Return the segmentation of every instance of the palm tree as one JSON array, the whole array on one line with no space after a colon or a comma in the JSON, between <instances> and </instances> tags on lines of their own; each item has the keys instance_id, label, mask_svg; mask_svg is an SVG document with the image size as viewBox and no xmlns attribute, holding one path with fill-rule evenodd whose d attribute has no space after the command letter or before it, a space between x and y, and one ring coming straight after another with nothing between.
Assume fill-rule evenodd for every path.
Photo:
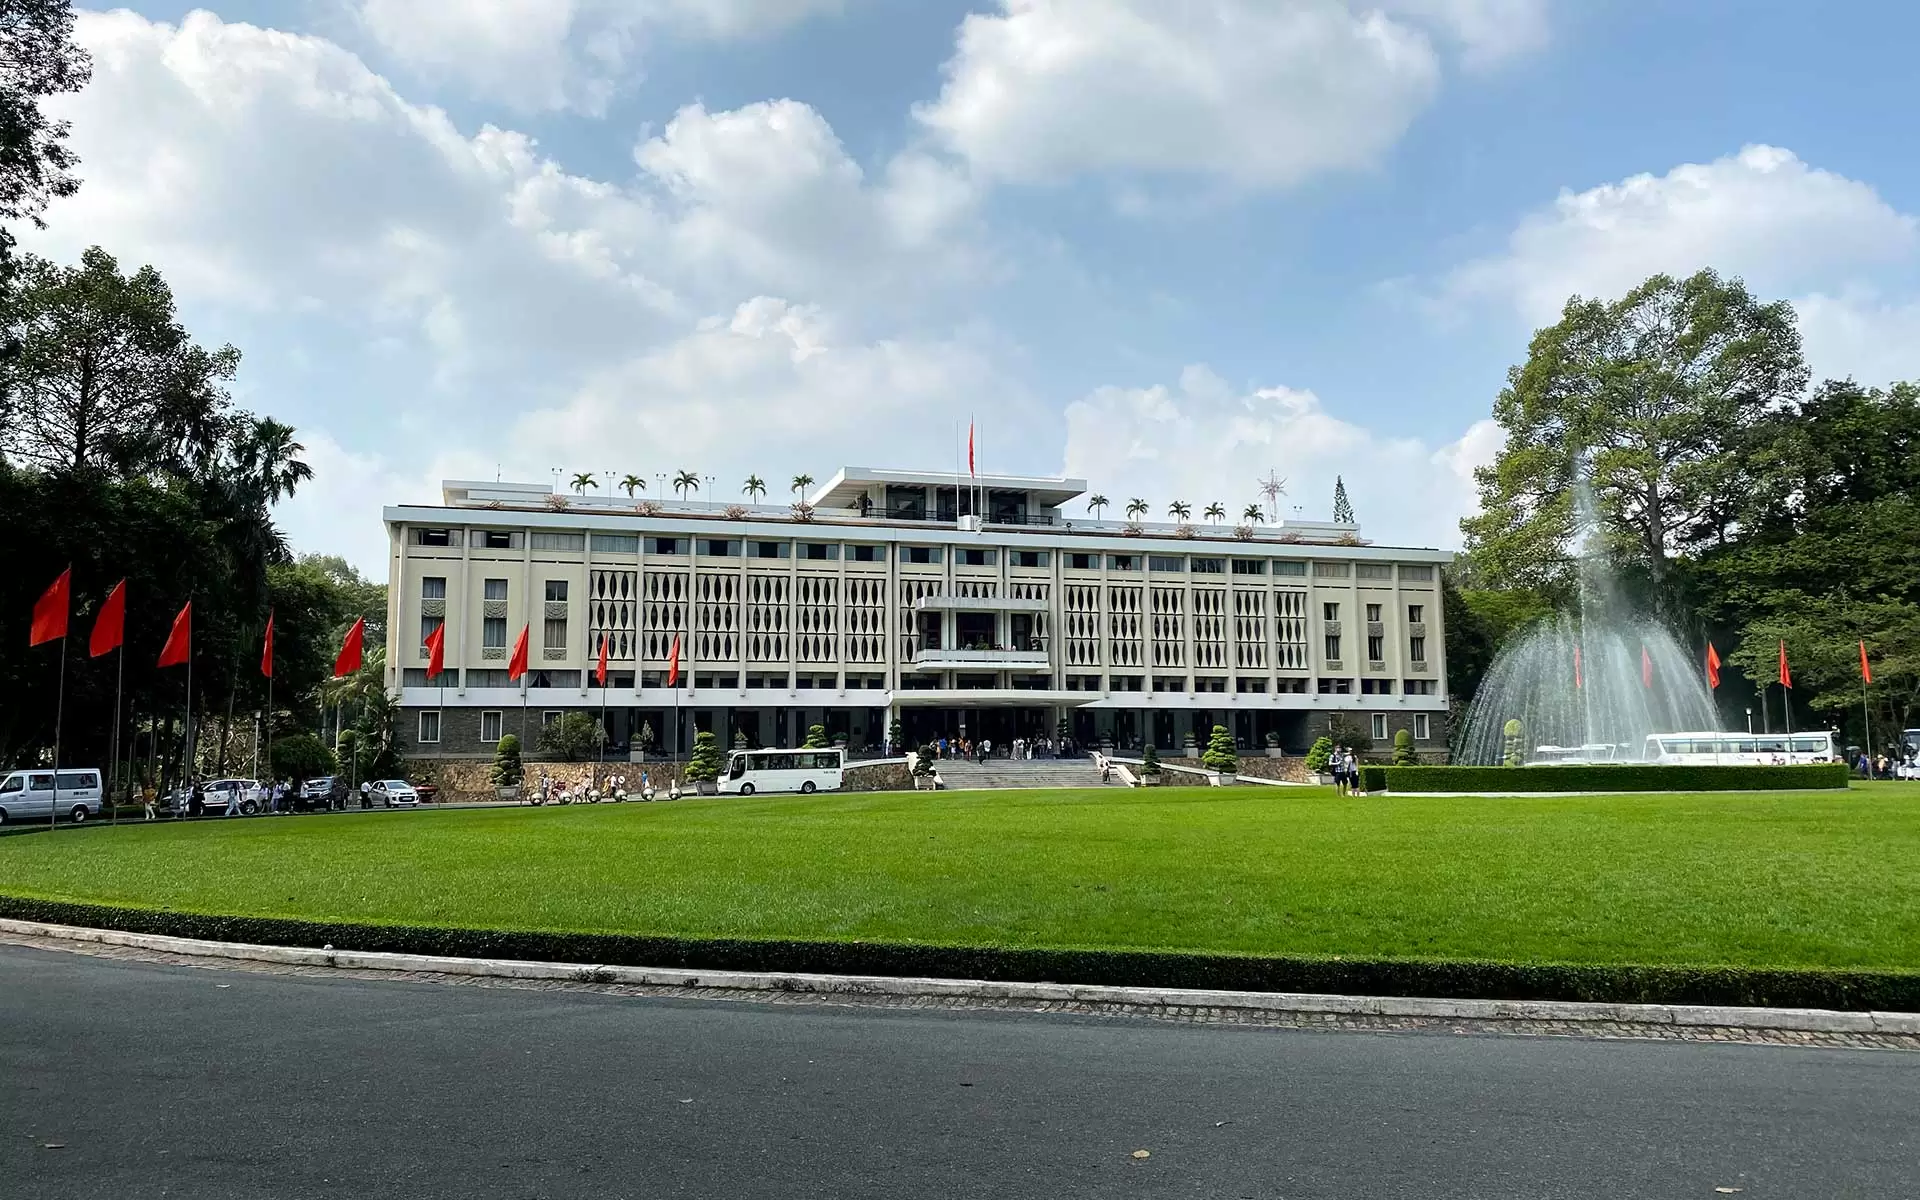
<instances>
[{"instance_id":1,"label":"palm tree","mask_svg":"<svg viewBox=\"0 0 1920 1200\"><path fill-rule=\"evenodd\" d=\"M1149 510L1149 504L1142 498L1132 498L1126 506L1126 512L1130 519L1137 520L1145 515Z\"/></svg>"},{"instance_id":2,"label":"palm tree","mask_svg":"<svg viewBox=\"0 0 1920 1200\"><path fill-rule=\"evenodd\" d=\"M676 473L671 486L685 500L687 492L700 490L700 477L696 472L688 470L681 470Z\"/></svg>"},{"instance_id":3,"label":"palm tree","mask_svg":"<svg viewBox=\"0 0 1920 1200\"><path fill-rule=\"evenodd\" d=\"M1090 512L1094 512L1097 520L1100 514L1110 503L1108 498L1100 494L1096 494L1089 498L1087 506Z\"/></svg>"},{"instance_id":4,"label":"palm tree","mask_svg":"<svg viewBox=\"0 0 1920 1200\"><path fill-rule=\"evenodd\" d=\"M1190 517L1191 507L1187 502L1177 500L1169 505L1169 515L1176 518L1183 523Z\"/></svg>"},{"instance_id":5,"label":"palm tree","mask_svg":"<svg viewBox=\"0 0 1920 1200\"><path fill-rule=\"evenodd\" d=\"M1246 507L1242 515L1243 519L1250 524L1258 524L1264 520L1264 514L1260 505L1251 504Z\"/></svg>"},{"instance_id":6,"label":"palm tree","mask_svg":"<svg viewBox=\"0 0 1920 1200\"><path fill-rule=\"evenodd\" d=\"M811 475L802 473L793 477L790 490L797 494L803 493L805 489L813 485L815 481Z\"/></svg>"},{"instance_id":7,"label":"palm tree","mask_svg":"<svg viewBox=\"0 0 1920 1200\"><path fill-rule=\"evenodd\" d=\"M636 490L644 490L646 486L645 479L635 474L627 474L621 481L620 486L632 500Z\"/></svg>"},{"instance_id":8,"label":"palm tree","mask_svg":"<svg viewBox=\"0 0 1920 1200\"><path fill-rule=\"evenodd\" d=\"M755 474L750 474L747 478L742 492L749 497L750 501L756 502L766 494L766 486L764 480Z\"/></svg>"},{"instance_id":9,"label":"palm tree","mask_svg":"<svg viewBox=\"0 0 1920 1200\"><path fill-rule=\"evenodd\" d=\"M572 475L571 487L583 496L588 488L596 482L596 477L592 473L580 472Z\"/></svg>"},{"instance_id":10,"label":"palm tree","mask_svg":"<svg viewBox=\"0 0 1920 1200\"><path fill-rule=\"evenodd\" d=\"M1224 505L1216 501L1209 505L1205 510L1203 515L1209 520L1217 523L1224 522L1226 515Z\"/></svg>"},{"instance_id":11,"label":"palm tree","mask_svg":"<svg viewBox=\"0 0 1920 1200\"><path fill-rule=\"evenodd\" d=\"M234 453L241 483L258 501L271 505L291 496L299 485L313 479L311 467L297 458L306 448L296 440L294 428L268 418L260 418L236 435Z\"/></svg>"}]
</instances>

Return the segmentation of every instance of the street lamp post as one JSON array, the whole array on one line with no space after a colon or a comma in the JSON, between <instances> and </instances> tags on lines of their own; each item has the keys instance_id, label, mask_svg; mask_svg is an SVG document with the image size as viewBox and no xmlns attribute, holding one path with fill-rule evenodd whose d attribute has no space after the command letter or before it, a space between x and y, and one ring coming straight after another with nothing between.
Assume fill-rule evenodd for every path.
<instances>
[{"instance_id":1,"label":"street lamp post","mask_svg":"<svg viewBox=\"0 0 1920 1200\"><path fill-rule=\"evenodd\" d=\"M1751 706L1747 706L1745 710L1747 725L1747 730L1749 734L1753 734L1752 711Z\"/></svg>"}]
</instances>

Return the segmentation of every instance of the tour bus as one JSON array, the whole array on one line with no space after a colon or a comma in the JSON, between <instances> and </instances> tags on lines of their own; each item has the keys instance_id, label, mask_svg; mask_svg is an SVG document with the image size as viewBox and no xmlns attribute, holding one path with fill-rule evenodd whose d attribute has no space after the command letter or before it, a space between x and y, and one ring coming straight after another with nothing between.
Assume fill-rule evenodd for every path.
<instances>
[{"instance_id":1,"label":"tour bus","mask_svg":"<svg viewBox=\"0 0 1920 1200\"><path fill-rule=\"evenodd\" d=\"M1624 759L1627 747L1606 743L1590 743L1575 747L1564 747L1552 745L1543 745L1536 748L1527 765L1586 765L1610 763Z\"/></svg>"},{"instance_id":2,"label":"tour bus","mask_svg":"<svg viewBox=\"0 0 1920 1200\"><path fill-rule=\"evenodd\" d=\"M1645 759L1648 763L1711 765L1777 765L1832 762L1837 759L1832 732L1812 732L1788 734L1737 734L1710 732L1652 734L1646 738Z\"/></svg>"},{"instance_id":3,"label":"tour bus","mask_svg":"<svg viewBox=\"0 0 1920 1200\"><path fill-rule=\"evenodd\" d=\"M822 749L732 751L718 791L724 794L752 795L757 792L799 792L809 794L819 791L841 790L845 761L844 748Z\"/></svg>"}]
</instances>

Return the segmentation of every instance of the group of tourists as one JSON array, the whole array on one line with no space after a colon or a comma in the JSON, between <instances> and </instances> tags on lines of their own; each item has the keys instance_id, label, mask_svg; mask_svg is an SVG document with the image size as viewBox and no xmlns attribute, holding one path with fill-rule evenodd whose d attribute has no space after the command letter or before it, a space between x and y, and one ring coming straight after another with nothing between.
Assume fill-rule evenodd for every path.
<instances>
[{"instance_id":1,"label":"group of tourists","mask_svg":"<svg viewBox=\"0 0 1920 1200\"><path fill-rule=\"evenodd\" d=\"M999 757L1020 760L1072 757L1077 749L1070 738L1017 738L1008 745L1000 746L998 753ZM964 737L951 738L942 736L930 743L937 758L967 760L982 762L996 756L996 746L991 738L983 738L977 741Z\"/></svg>"},{"instance_id":2,"label":"group of tourists","mask_svg":"<svg viewBox=\"0 0 1920 1200\"><path fill-rule=\"evenodd\" d=\"M564 805L574 803L624 802L631 797L646 801L654 800L656 793L647 771L641 770L638 788L630 793L628 780L624 774L615 772L598 784L585 780L572 783L552 778L543 770L538 777L535 786L526 797L526 801L537 806L551 802ZM670 782L668 799L679 799L680 791L677 779Z\"/></svg>"}]
</instances>

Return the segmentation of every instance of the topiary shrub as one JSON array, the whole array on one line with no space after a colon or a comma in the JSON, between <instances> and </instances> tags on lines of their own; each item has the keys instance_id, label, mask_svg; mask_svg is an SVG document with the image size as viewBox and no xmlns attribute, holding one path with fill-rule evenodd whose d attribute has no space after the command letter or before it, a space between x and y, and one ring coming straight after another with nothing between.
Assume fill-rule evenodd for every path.
<instances>
[{"instance_id":1,"label":"topiary shrub","mask_svg":"<svg viewBox=\"0 0 1920 1200\"><path fill-rule=\"evenodd\" d=\"M936 771L934 747L930 744L923 744L917 750L912 772L915 776L926 777L934 775Z\"/></svg>"},{"instance_id":2,"label":"topiary shrub","mask_svg":"<svg viewBox=\"0 0 1920 1200\"><path fill-rule=\"evenodd\" d=\"M723 766L722 753L716 735L710 731L701 731L695 736L693 751L685 773L688 780L698 783L714 783L719 777Z\"/></svg>"},{"instance_id":3,"label":"topiary shrub","mask_svg":"<svg viewBox=\"0 0 1920 1200\"><path fill-rule=\"evenodd\" d=\"M904 753L904 726L901 719L895 717L890 724L888 730L888 753L893 754Z\"/></svg>"},{"instance_id":4,"label":"topiary shrub","mask_svg":"<svg viewBox=\"0 0 1920 1200\"><path fill-rule=\"evenodd\" d=\"M1410 731L1403 728L1394 734L1393 745L1393 766L1409 766L1418 765L1419 760L1414 745L1414 740Z\"/></svg>"},{"instance_id":5,"label":"topiary shrub","mask_svg":"<svg viewBox=\"0 0 1920 1200\"><path fill-rule=\"evenodd\" d=\"M1314 742L1308 751L1305 762L1309 773L1317 775L1329 774L1331 761L1334 749L1334 744L1331 738L1323 735Z\"/></svg>"},{"instance_id":6,"label":"topiary shrub","mask_svg":"<svg viewBox=\"0 0 1920 1200\"><path fill-rule=\"evenodd\" d=\"M1207 747L1201 757L1202 763L1207 769L1224 774L1234 774L1238 772L1239 758L1233 738L1225 726L1216 724L1212 730Z\"/></svg>"},{"instance_id":7,"label":"topiary shrub","mask_svg":"<svg viewBox=\"0 0 1920 1200\"><path fill-rule=\"evenodd\" d=\"M1157 776L1163 773L1156 745L1149 743L1144 747L1141 772L1144 775Z\"/></svg>"},{"instance_id":8,"label":"topiary shrub","mask_svg":"<svg viewBox=\"0 0 1920 1200\"><path fill-rule=\"evenodd\" d=\"M1518 767L1523 765L1525 757L1524 742L1524 727L1521 721L1516 718L1507 721L1503 729L1504 743L1503 762L1507 767Z\"/></svg>"},{"instance_id":9,"label":"topiary shrub","mask_svg":"<svg viewBox=\"0 0 1920 1200\"><path fill-rule=\"evenodd\" d=\"M490 776L491 783L497 787L518 787L523 783L524 771L520 739L515 735L507 734L501 738L497 744L495 757Z\"/></svg>"},{"instance_id":10,"label":"topiary shrub","mask_svg":"<svg viewBox=\"0 0 1920 1200\"><path fill-rule=\"evenodd\" d=\"M816 724L809 727L808 732L801 748L806 749L822 749L829 748L830 744L824 726L820 724Z\"/></svg>"}]
</instances>

